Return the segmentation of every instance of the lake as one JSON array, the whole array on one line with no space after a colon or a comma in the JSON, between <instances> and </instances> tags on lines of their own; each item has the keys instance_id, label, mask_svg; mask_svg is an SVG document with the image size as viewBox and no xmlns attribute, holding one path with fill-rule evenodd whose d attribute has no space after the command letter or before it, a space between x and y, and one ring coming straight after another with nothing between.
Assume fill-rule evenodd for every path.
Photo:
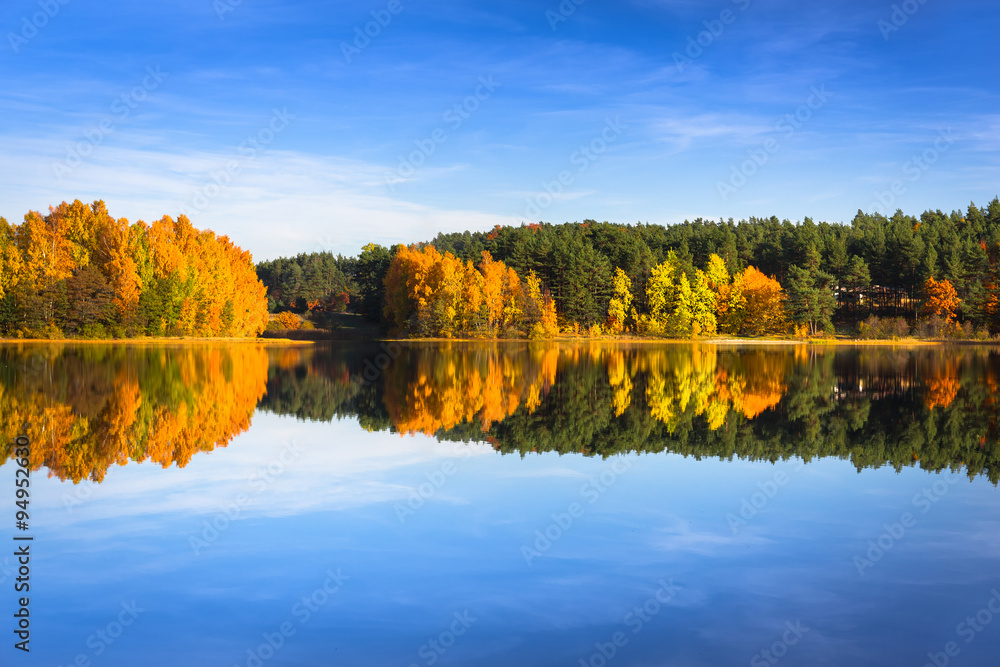
<instances>
[{"instance_id":1,"label":"lake","mask_svg":"<svg viewBox=\"0 0 1000 667\"><path fill-rule=\"evenodd\" d=\"M6 538L30 535L30 655L15 649L18 563L11 546L0 559L0 603L6 622L0 664L195 666L418 665L994 665L1000 649L1000 453L997 406L1000 359L997 348L583 343L395 343L300 347L238 345L9 345L0 347L0 421L6 458L0 472ZM15 437L30 439L30 528L15 529Z\"/></svg>"}]
</instances>

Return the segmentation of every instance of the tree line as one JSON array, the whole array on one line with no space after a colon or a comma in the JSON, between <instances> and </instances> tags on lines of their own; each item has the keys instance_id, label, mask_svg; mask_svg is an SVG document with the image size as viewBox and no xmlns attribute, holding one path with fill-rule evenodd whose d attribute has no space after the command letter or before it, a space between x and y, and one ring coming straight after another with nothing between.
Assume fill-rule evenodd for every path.
<instances>
[{"instance_id":1,"label":"tree line","mask_svg":"<svg viewBox=\"0 0 1000 667\"><path fill-rule=\"evenodd\" d=\"M917 218L898 211L891 217L859 212L849 225L754 218L738 222L697 220L669 226L598 223L532 224L476 232L441 234L428 242L389 248L369 243L356 258L317 252L252 264L251 257L225 237L195 229L185 216L163 218L151 224L111 218L103 202L62 204L45 214L30 212L19 225L0 219L0 337L255 336L268 325L268 312L280 315L279 326L297 324L302 315L319 326L332 326L336 314L351 310L404 336L549 337L562 333L660 335L686 338L708 335L819 335L840 327L872 338L908 335L986 337L1000 331L1000 198L982 209L971 203L965 212L926 211Z\"/></svg>"},{"instance_id":2,"label":"tree line","mask_svg":"<svg viewBox=\"0 0 1000 667\"><path fill-rule=\"evenodd\" d=\"M195 229L185 216L165 217L150 224L112 218L102 200L87 206L78 200L51 208L46 216L34 211L28 213L21 224L10 224L0 217L0 336L18 338L59 338L67 336L98 338L148 336L257 336L267 324L266 289L257 276L250 254L234 244L228 237L215 235L212 231Z\"/></svg>"},{"instance_id":3,"label":"tree line","mask_svg":"<svg viewBox=\"0 0 1000 667\"><path fill-rule=\"evenodd\" d=\"M850 224L756 218L735 222L698 219L671 226L598 223L534 224L493 228L490 232L441 233L428 242L389 248L369 243L355 259L318 253L258 264L274 310L295 308L306 313L308 303L335 303L410 336L549 336L556 332L625 332L683 337L718 333L752 335L787 333L817 335L832 331L835 325L876 335L895 335L930 320L929 333L940 335L977 331L984 335L1000 333L1000 198L982 209L971 203L965 212L926 211L917 217L898 211L891 217L859 211Z\"/></svg>"}]
</instances>

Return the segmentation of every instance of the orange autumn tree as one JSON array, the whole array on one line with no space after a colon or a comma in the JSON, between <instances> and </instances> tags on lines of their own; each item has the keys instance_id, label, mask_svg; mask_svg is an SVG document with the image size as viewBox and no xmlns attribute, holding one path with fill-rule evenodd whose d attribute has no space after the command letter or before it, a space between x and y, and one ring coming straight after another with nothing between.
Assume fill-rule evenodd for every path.
<instances>
[{"instance_id":1,"label":"orange autumn tree","mask_svg":"<svg viewBox=\"0 0 1000 667\"><path fill-rule=\"evenodd\" d=\"M786 333L788 326L784 290L775 278L767 276L753 266L748 266L746 270L735 275L731 284L724 284L719 286L717 305L720 330L726 334L758 336Z\"/></svg>"},{"instance_id":2,"label":"orange autumn tree","mask_svg":"<svg viewBox=\"0 0 1000 667\"><path fill-rule=\"evenodd\" d=\"M301 328L301 322L295 314L286 311L279 314L275 317L275 321L280 329L287 330L296 330Z\"/></svg>"},{"instance_id":3,"label":"orange autumn tree","mask_svg":"<svg viewBox=\"0 0 1000 667\"><path fill-rule=\"evenodd\" d=\"M195 229L186 217L164 218L152 224L114 219L100 200L88 206L78 200L51 208L46 216L30 211L19 226L0 222L0 335L15 337L124 337L140 335L233 336L257 336L267 322L266 294L250 256L226 237Z\"/></svg>"},{"instance_id":4,"label":"orange autumn tree","mask_svg":"<svg viewBox=\"0 0 1000 667\"><path fill-rule=\"evenodd\" d=\"M525 284L514 269L494 260L488 252L482 252L482 260L478 268L468 261L464 262L448 252L441 254L432 244L421 247L399 245L394 250L384 282L385 298L384 315L398 332L414 336L436 336L449 338L461 335L491 335L512 331L522 335L530 324L530 310L537 310L534 321L542 320L554 325L555 313L551 299L544 298L536 276Z\"/></svg>"},{"instance_id":5,"label":"orange autumn tree","mask_svg":"<svg viewBox=\"0 0 1000 667\"><path fill-rule=\"evenodd\" d=\"M936 281L933 276L928 278L924 285L925 301L923 313L928 316L938 316L950 323L955 322L956 312L961 302L954 287L949 280Z\"/></svg>"},{"instance_id":6,"label":"orange autumn tree","mask_svg":"<svg viewBox=\"0 0 1000 667\"><path fill-rule=\"evenodd\" d=\"M384 315L399 331L413 335L451 337L459 333L473 330L477 325L483 300L483 277L469 262L463 263L450 253L440 254L433 245L420 248L398 245L394 251L384 283L386 289Z\"/></svg>"},{"instance_id":7,"label":"orange autumn tree","mask_svg":"<svg viewBox=\"0 0 1000 667\"><path fill-rule=\"evenodd\" d=\"M485 304L487 311L487 323L489 328L494 331L499 331L513 326L519 321L523 308L520 302L521 298L520 280L516 272L501 261L494 260L488 251L483 251L479 269L483 276L483 292Z\"/></svg>"}]
</instances>

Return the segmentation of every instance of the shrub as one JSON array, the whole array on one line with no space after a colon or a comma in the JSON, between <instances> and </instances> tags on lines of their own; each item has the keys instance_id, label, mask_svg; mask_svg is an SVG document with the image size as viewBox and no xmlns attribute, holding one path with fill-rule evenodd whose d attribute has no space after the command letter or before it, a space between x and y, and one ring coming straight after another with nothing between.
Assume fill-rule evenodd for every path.
<instances>
[{"instance_id":1,"label":"shrub","mask_svg":"<svg viewBox=\"0 0 1000 667\"><path fill-rule=\"evenodd\" d=\"M859 324L858 333L859 338L864 339L875 339L879 337L881 327L881 323L878 317L873 314Z\"/></svg>"},{"instance_id":2,"label":"shrub","mask_svg":"<svg viewBox=\"0 0 1000 667\"><path fill-rule=\"evenodd\" d=\"M901 317L897 317L893 322L891 328L891 334L893 338L898 339L907 338L910 334L910 328L905 318Z\"/></svg>"},{"instance_id":3,"label":"shrub","mask_svg":"<svg viewBox=\"0 0 1000 667\"><path fill-rule=\"evenodd\" d=\"M859 338L866 339L888 339L897 340L905 338L910 335L910 328L908 323L904 317L888 318L881 319L873 314L859 324L858 332Z\"/></svg>"},{"instance_id":4,"label":"shrub","mask_svg":"<svg viewBox=\"0 0 1000 667\"><path fill-rule=\"evenodd\" d=\"M278 323L278 328L286 330L296 330L301 328L301 322L297 316L290 312L285 311L277 315L274 321Z\"/></svg>"},{"instance_id":5,"label":"shrub","mask_svg":"<svg viewBox=\"0 0 1000 667\"><path fill-rule=\"evenodd\" d=\"M639 335L650 335L657 336L663 334L663 329L659 322L653 318L647 315L639 315L636 321L636 330Z\"/></svg>"},{"instance_id":6,"label":"shrub","mask_svg":"<svg viewBox=\"0 0 1000 667\"><path fill-rule=\"evenodd\" d=\"M947 337L949 333L948 328L949 330L948 321L935 314L919 321L917 327L917 333L918 337L926 339L939 339Z\"/></svg>"},{"instance_id":7,"label":"shrub","mask_svg":"<svg viewBox=\"0 0 1000 667\"><path fill-rule=\"evenodd\" d=\"M80 330L80 337L87 339L107 339L109 336L107 331L103 324L99 323L85 323Z\"/></svg>"}]
</instances>

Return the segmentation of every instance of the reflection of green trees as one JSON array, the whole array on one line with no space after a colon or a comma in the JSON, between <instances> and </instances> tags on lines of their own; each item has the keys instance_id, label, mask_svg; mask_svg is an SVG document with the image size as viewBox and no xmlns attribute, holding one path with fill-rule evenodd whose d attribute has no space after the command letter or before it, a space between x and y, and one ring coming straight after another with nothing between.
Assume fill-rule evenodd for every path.
<instances>
[{"instance_id":1,"label":"reflection of green trees","mask_svg":"<svg viewBox=\"0 0 1000 667\"><path fill-rule=\"evenodd\" d=\"M320 353L310 348L271 349L265 397L261 398L258 408L266 412L293 416L302 421L328 421L357 417L363 427L373 431L389 429L390 423L381 398L381 383L365 382L362 372L365 348L349 344L339 348L338 354Z\"/></svg>"},{"instance_id":2,"label":"reflection of green trees","mask_svg":"<svg viewBox=\"0 0 1000 667\"><path fill-rule=\"evenodd\" d=\"M979 348L928 348L902 351L889 348L846 348L838 350L801 346L741 349L703 345L645 346L451 343L438 346L425 344L403 347L399 356L372 382L363 381L364 364L380 352L363 346L314 350L297 362L283 366L272 362L263 408L308 419L326 420L358 414L366 428L432 434L440 439L490 442L502 453L551 452L606 456L626 452L673 452L687 456L774 461L794 457L837 457L852 461L859 469L889 465L897 469L915 465L932 471L965 466L970 475L985 474L995 483L1000 479L996 406L999 355Z\"/></svg>"},{"instance_id":3,"label":"reflection of green trees","mask_svg":"<svg viewBox=\"0 0 1000 667\"><path fill-rule=\"evenodd\" d=\"M918 466L930 470L965 467L969 474L1000 480L997 411L1000 354L981 348L847 348L836 350L803 346L737 348L706 345L637 345L509 343L401 345L392 360L379 347L357 344L310 348L263 348L256 346L24 346L0 348L0 453L9 458L12 439L26 429L34 444L31 463L65 479L102 479L110 465L139 461L185 465L197 451L210 451L249 427L254 408L313 422L357 417L364 429L429 434L443 440L489 442L501 453L553 452L603 456L629 452L672 452L688 456L773 461L789 458L839 457L861 468Z\"/></svg>"},{"instance_id":4,"label":"reflection of green trees","mask_svg":"<svg viewBox=\"0 0 1000 667\"><path fill-rule=\"evenodd\" d=\"M12 455L10 447L15 436L28 434L32 444L30 461L33 469L44 467L61 479L101 481L111 465L143 461L184 466L195 453L226 445L233 437L248 428L253 411L264 391L268 359L264 348L249 344L224 347L211 345L176 347L144 346L60 345L0 347L0 433L3 461Z\"/></svg>"}]
</instances>

